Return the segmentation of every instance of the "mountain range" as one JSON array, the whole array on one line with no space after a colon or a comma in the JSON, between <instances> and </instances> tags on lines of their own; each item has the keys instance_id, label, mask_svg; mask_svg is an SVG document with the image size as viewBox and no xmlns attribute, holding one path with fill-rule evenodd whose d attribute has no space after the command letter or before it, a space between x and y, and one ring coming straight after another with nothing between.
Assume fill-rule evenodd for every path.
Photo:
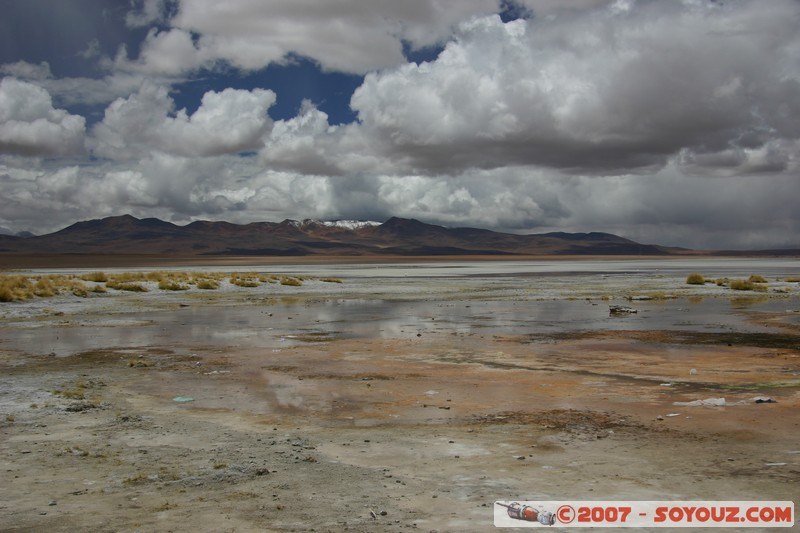
<instances>
[{"instance_id":1,"label":"mountain range","mask_svg":"<svg viewBox=\"0 0 800 533\"><path fill-rule=\"evenodd\" d=\"M281 222L258 222L242 225L219 221L198 221L181 226L153 218L138 219L129 214L79 222L54 233L29 237L0 235L0 253L27 254L124 254L190 256L311 256L316 255L367 256L524 255L664 255L690 252L682 249L643 244L608 233L551 233L519 235L474 228L451 228L424 223L417 220L393 217L383 223L352 221L285 220Z\"/></svg>"}]
</instances>

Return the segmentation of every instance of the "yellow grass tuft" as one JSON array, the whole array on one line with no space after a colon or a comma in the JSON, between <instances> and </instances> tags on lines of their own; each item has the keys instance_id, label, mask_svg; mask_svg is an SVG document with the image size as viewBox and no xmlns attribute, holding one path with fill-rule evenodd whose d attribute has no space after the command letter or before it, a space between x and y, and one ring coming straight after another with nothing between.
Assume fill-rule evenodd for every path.
<instances>
[{"instance_id":1,"label":"yellow grass tuft","mask_svg":"<svg viewBox=\"0 0 800 533\"><path fill-rule=\"evenodd\" d=\"M696 285L701 285L705 284L705 279L703 275L698 273L692 273L687 276L686 281L687 284Z\"/></svg>"},{"instance_id":2,"label":"yellow grass tuft","mask_svg":"<svg viewBox=\"0 0 800 533\"><path fill-rule=\"evenodd\" d=\"M162 290L179 291L188 290L189 286L179 282L175 280L167 279L163 279L159 281L158 288Z\"/></svg>"},{"instance_id":3,"label":"yellow grass tuft","mask_svg":"<svg viewBox=\"0 0 800 533\"><path fill-rule=\"evenodd\" d=\"M80 279L84 281L89 281L99 283L104 283L108 280L108 276L103 272L94 272L86 274L80 276Z\"/></svg>"},{"instance_id":4,"label":"yellow grass tuft","mask_svg":"<svg viewBox=\"0 0 800 533\"><path fill-rule=\"evenodd\" d=\"M115 290L133 292L148 292L147 288L139 284L131 282L124 282L113 280L109 280L106 284L107 287Z\"/></svg>"},{"instance_id":5,"label":"yellow grass tuft","mask_svg":"<svg viewBox=\"0 0 800 533\"><path fill-rule=\"evenodd\" d=\"M260 284L259 278L259 274L253 272L249 273L243 273L233 272L230 276L229 282L234 285L241 287L247 288L258 287Z\"/></svg>"},{"instance_id":6,"label":"yellow grass tuft","mask_svg":"<svg viewBox=\"0 0 800 533\"><path fill-rule=\"evenodd\" d=\"M219 282L213 279L201 279L196 281L196 286L198 289L209 290L215 290L219 288Z\"/></svg>"}]
</instances>

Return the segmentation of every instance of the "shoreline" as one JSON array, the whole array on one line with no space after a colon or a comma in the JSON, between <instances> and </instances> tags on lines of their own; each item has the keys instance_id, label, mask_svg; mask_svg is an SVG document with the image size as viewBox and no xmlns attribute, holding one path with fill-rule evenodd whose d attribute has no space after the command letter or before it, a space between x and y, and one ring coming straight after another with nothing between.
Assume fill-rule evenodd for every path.
<instances>
[{"instance_id":1,"label":"shoreline","mask_svg":"<svg viewBox=\"0 0 800 533\"><path fill-rule=\"evenodd\" d=\"M737 253L729 255L718 255L712 252L691 253L668 255L441 255L431 256L381 255L347 256L331 255L295 256L181 256L134 254L127 255L121 254L98 255L92 254L30 254L0 253L0 270L63 268L120 268L216 266L248 266L294 264L300 265L337 264L373 264L459 262L495 262L618 261L651 260L661 261L703 259L776 259L791 260L799 257L790 256L754 254L750 255Z\"/></svg>"}]
</instances>

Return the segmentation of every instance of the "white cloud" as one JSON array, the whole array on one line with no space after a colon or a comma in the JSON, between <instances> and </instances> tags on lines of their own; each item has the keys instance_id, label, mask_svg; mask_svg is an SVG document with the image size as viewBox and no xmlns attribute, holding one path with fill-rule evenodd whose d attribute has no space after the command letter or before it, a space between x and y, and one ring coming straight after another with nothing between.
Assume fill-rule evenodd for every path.
<instances>
[{"instance_id":1,"label":"white cloud","mask_svg":"<svg viewBox=\"0 0 800 533\"><path fill-rule=\"evenodd\" d=\"M117 99L107 107L103 121L93 128L92 147L97 155L113 159L131 159L155 152L186 156L211 156L259 149L263 144L263 138L270 130L272 123L267 114L267 109L276 101L273 91L258 89L251 91L226 89L218 93L211 91L204 95L200 107L190 116L184 108L173 115L174 104L166 88L150 83L144 83L138 92L124 99Z\"/></svg>"},{"instance_id":2,"label":"white cloud","mask_svg":"<svg viewBox=\"0 0 800 533\"><path fill-rule=\"evenodd\" d=\"M72 77L65 77L57 78L53 76L49 63L43 62L36 64L22 61L0 65L0 73L25 81L33 83L45 89L59 105L68 106L76 104L107 104L119 97L125 97L136 91L142 84L144 80L143 75L136 73L116 71L100 78ZM159 82L166 85L178 81L177 79L156 78L150 77L151 82Z\"/></svg>"},{"instance_id":3,"label":"white cloud","mask_svg":"<svg viewBox=\"0 0 800 533\"><path fill-rule=\"evenodd\" d=\"M383 220L391 216L411 217L451 226L470 226L529 232L560 231L608 231L644 242L702 248L767 247L797 246L796 237L800 228L796 215L796 199L800 193L800 182L790 174L772 176L768 180L747 176L699 179L685 175L673 162L652 176L582 176L555 174L548 170L517 167L489 170L470 170L455 176L319 176L264 170L256 159L225 156L195 158L164 154L155 154L126 162L106 161L90 166L28 166L25 159L0 158L0 224L13 230L54 231L76 221L129 212L138 217L153 216L183 224L196 219L222 219L241 223L289 218L359 218Z\"/></svg>"},{"instance_id":4,"label":"white cloud","mask_svg":"<svg viewBox=\"0 0 800 533\"><path fill-rule=\"evenodd\" d=\"M70 114L64 110L54 108L50 94L44 89L34 84L22 81L12 77L7 77L0 80L0 153L30 156L51 155L70 155L82 153L84 148L85 118Z\"/></svg>"},{"instance_id":5,"label":"white cloud","mask_svg":"<svg viewBox=\"0 0 800 533\"><path fill-rule=\"evenodd\" d=\"M177 13L170 21L171 30L150 33L139 57L130 62L125 54L118 62L119 68L133 68L152 73L169 74L188 72L201 66L212 67L216 61L223 61L243 70L258 70L272 63L286 61L292 54L309 57L328 70L358 73L398 65L404 62L403 41L416 48L433 45L446 39L454 25L471 16L496 12L498 0L421 0L413 2L400 2L392 0L328 0L324 2L305 0L274 0L259 2L248 0L181 0ZM132 16L149 18L148 12L159 13L155 2L147 1L144 11L136 10Z\"/></svg>"},{"instance_id":6,"label":"white cloud","mask_svg":"<svg viewBox=\"0 0 800 533\"><path fill-rule=\"evenodd\" d=\"M172 29L165 31L159 31L153 27L142 44L141 56L136 61L132 61L127 57L127 48L122 48L115 59L114 66L117 70L124 72L129 71L150 75L175 76L198 69L206 63L208 54L196 48L190 33L181 29ZM210 63L204 66L212 66Z\"/></svg>"},{"instance_id":7,"label":"white cloud","mask_svg":"<svg viewBox=\"0 0 800 533\"><path fill-rule=\"evenodd\" d=\"M649 3L605 6L600 10L562 10L552 18L504 23L495 15L466 22L434 62L401 66L368 74L350 101L360 122L331 129L324 113L307 106L297 117L277 124L262 155L266 164L303 173L337 175L359 173L407 175L460 174L469 169L527 166L556 169L575 174L653 173L679 154L685 172L701 175L727 175L789 171L797 167L800 130L800 67L796 60L800 39L791 21L800 16L800 5L778 0L768 12L751 1L728 8L706 3Z\"/></svg>"},{"instance_id":8,"label":"white cloud","mask_svg":"<svg viewBox=\"0 0 800 533\"><path fill-rule=\"evenodd\" d=\"M473 226L520 231L609 231L644 242L709 248L797 246L800 139L800 35L796 30L800 4L787 0L726 2L687 1L519 0L533 12L533 19L503 24L498 17L484 17L498 5L495 0L394 2L387 0L182 2L170 20L162 0L143 0L127 22L132 27L167 21L169 29L149 33L137 58L124 51L103 65L121 68L101 80L53 77L48 64L12 63L0 68L25 91L0 91L0 98L11 98L0 131L13 119L23 124L11 129L17 142L41 123L52 133L0 156L0 226L50 232L78 220L127 212L184 223L201 217L243 222L289 218L385 218L396 215L454 226ZM308 56L327 69L369 73L351 101L359 121L332 127L325 112L306 102L296 117L272 123L267 112L277 96L266 90L208 92L196 111L178 110L167 89L176 75L225 62L247 71L290 59L293 53ZM27 157L60 153L58 140L83 140L83 120L58 109L66 103L112 102L87 141L100 161ZM406 64L401 53L403 39L418 47L449 39L443 54L427 64ZM253 150L259 157L238 157L239 152ZM452 24L465 20L452 36Z\"/></svg>"},{"instance_id":9,"label":"white cloud","mask_svg":"<svg viewBox=\"0 0 800 533\"><path fill-rule=\"evenodd\" d=\"M367 75L351 101L367 137L382 145L384 153L423 173L456 172L472 167L497 168L509 165L532 165L563 169L578 173L653 172L679 152L704 153L732 150L760 150L777 141L783 151L796 149L793 141L800 138L800 66L796 60L800 36L794 29L800 10L796 2L775 1L767 11L759 2L738 2L729 7L706 3L642 2L626 10L578 11L569 16L502 23L497 16L476 19L462 25L458 34L435 61L418 65L412 64ZM793 154L773 152L772 163L761 168L779 168L774 158L792 159Z\"/></svg>"},{"instance_id":10,"label":"white cloud","mask_svg":"<svg viewBox=\"0 0 800 533\"><path fill-rule=\"evenodd\" d=\"M13 63L3 64L0 68L0 74L6 75L24 80L39 81L52 78L52 75L49 63L44 61L38 64L34 64L21 60Z\"/></svg>"},{"instance_id":11,"label":"white cloud","mask_svg":"<svg viewBox=\"0 0 800 533\"><path fill-rule=\"evenodd\" d=\"M400 166L397 161L386 157L381 152L381 148L365 135L364 129L355 124L331 126L328 121L328 116L306 100L297 116L288 120L281 120L276 122L260 155L261 160L267 167L278 170L285 170L313 175L341 176L365 173L376 175L396 172Z\"/></svg>"}]
</instances>

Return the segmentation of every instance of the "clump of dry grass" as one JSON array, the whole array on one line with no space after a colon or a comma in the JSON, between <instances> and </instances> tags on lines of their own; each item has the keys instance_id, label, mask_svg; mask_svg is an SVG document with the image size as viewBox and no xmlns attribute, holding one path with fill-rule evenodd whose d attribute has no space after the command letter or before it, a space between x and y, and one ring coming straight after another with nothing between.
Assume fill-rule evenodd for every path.
<instances>
[{"instance_id":1,"label":"clump of dry grass","mask_svg":"<svg viewBox=\"0 0 800 533\"><path fill-rule=\"evenodd\" d=\"M181 291L188 290L189 286L178 281L170 279L163 279L159 281L158 288L161 290L177 291Z\"/></svg>"},{"instance_id":2,"label":"clump of dry grass","mask_svg":"<svg viewBox=\"0 0 800 533\"><path fill-rule=\"evenodd\" d=\"M746 291L751 291L766 292L767 288L764 284L751 282L748 278L748 280L731 280L729 284L729 288L733 290Z\"/></svg>"},{"instance_id":3,"label":"clump of dry grass","mask_svg":"<svg viewBox=\"0 0 800 533\"><path fill-rule=\"evenodd\" d=\"M219 288L219 281L212 279L200 279L196 281L196 286L198 289L209 290L215 290Z\"/></svg>"},{"instance_id":4,"label":"clump of dry grass","mask_svg":"<svg viewBox=\"0 0 800 533\"><path fill-rule=\"evenodd\" d=\"M134 282L140 282L149 281L146 274L142 272L124 272L110 275L106 283L112 283L116 284Z\"/></svg>"},{"instance_id":5,"label":"clump of dry grass","mask_svg":"<svg viewBox=\"0 0 800 533\"><path fill-rule=\"evenodd\" d=\"M751 283L768 283L767 279L766 279L762 276L753 274L755 275L751 275L748 279Z\"/></svg>"},{"instance_id":6,"label":"clump of dry grass","mask_svg":"<svg viewBox=\"0 0 800 533\"><path fill-rule=\"evenodd\" d=\"M0 302L10 302L49 297L71 293L79 297L87 297L93 293L105 293L108 289L131 292L148 292L147 283L157 282L159 290L182 291L189 290L193 284L199 289L210 290L218 289L225 278L233 285L246 288L257 287L264 283L279 283L286 286L302 286L305 279L317 279L300 276L234 272L230 274L215 272L194 273L178 271L126 272L109 274L99 271L76 275L55 275L37 276L15 275L0 275ZM319 280L330 283L344 283L340 278L326 277ZM88 286L85 282L92 282Z\"/></svg>"},{"instance_id":7,"label":"clump of dry grass","mask_svg":"<svg viewBox=\"0 0 800 533\"><path fill-rule=\"evenodd\" d=\"M800 277L788 277L783 281L791 283L800 282Z\"/></svg>"},{"instance_id":8,"label":"clump of dry grass","mask_svg":"<svg viewBox=\"0 0 800 533\"><path fill-rule=\"evenodd\" d=\"M704 285L706 281L703 275L699 273L692 273L687 276L686 280L686 284L697 285Z\"/></svg>"},{"instance_id":9,"label":"clump of dry grass","mask_svg":"<svg viewBox=\"0 0 800 533\"><path fill-rule=\"evenodd\" d=\"M147 288L140 284L131 282L125 282L113 280L109 280L106 284L107 287L115 290L133 292L148 292Z\"/></svg>"},{"instance_id":10,"label":"clump of dry grass","mask_svg":"<svg viewBox=\"0 0 800 533\"><path fill-rule=\"evenodd\" d=\"M26 300L34 297L34 287L30 280L25 276L13 275L11 276L5 275L0 278L0 301L5 302L9 302Z\"/></svg>"},{"instance_id":11,"label":"clump of dry grass","mask_svg":"<svg viewBox=\"0 0 800 533\"><path fill-rule=\"evenodd\" d=\"M78 279L73 276L58 275L30 276L17 275L11 276L5 275L0 277L0 302L24 301L36 297L44 298L69 293L81 297L87 297L90 289Z\"/></svg>"},{"instance_id":12,"label":"clump of dry grass","mask_svg":"<svg viewBox=\"0 0 800 533\"><path fill-rule=\"evenodd\" d=\"M230 276L229 282L234 285L241 287L247 288L258 287L260 284L259 278L259 274L253 272L247 273L243 273L233 272Z\"/></svg>"},{"instance_id":13,"label":"clump of dry grass","mask_svg":"<svg viewBox=\"0 0 800 533\"><path fill-rule=\"evenodd\" d=\"M746 280L731 280L728 285L730 289L737 290L743 290L741 291L753 290L753 283Z\"/></svg>"},{"instance_id":14,"label":"clump of dry grass","mask_svg":"<svg viewBox=\"0 0 800 533\"><path fill-rule=\"evenodd\" d=\"M53 297L56 293L56 289L54 285L52 280L47 278L41 278L36 281L33 287L33 294L38 297Z\"/></svg>"},{"instance_id":15,"label":"clump of dry grass","mask_svg":"<svg viewBox=\"0 0 800 533\"><path fill-rule=\"evenodd\" d=\"M80 276L80 279L84 281L89 281L99 283L104 283L108 280L108 276L103 272L91 272L93 273L88 273Z\"/></svg>"}]
</instances>

